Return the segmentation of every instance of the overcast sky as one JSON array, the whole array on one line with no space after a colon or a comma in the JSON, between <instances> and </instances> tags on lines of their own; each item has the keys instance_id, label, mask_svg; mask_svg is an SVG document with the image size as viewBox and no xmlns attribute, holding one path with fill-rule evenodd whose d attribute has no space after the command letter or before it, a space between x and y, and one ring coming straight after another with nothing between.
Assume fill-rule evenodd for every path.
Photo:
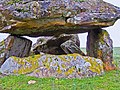
<instances>
[{"instance_id":1,"label":"overcast sky","mask_svg":"<svg viewBox=\"0 0 120 90\"><path fill-rule=\"evenodd\" d=\"M116 25L106 28L105 28L109 33L113 41L114 48L115 47L120 47L120 20L119 20L114 24ZM81 47L85 47L86 45L86 43L87 33L83 34L79 34L80 41L81 45ZM113 4L120 7L120 0L103 0L105 1ZM0 41L6 38L8 35L6 34L2 35L4 34L0 34ZM36 42L35 41L37 40L34 38L29 38L33 40L32 41Z\"/></svg>"}]
</instances>

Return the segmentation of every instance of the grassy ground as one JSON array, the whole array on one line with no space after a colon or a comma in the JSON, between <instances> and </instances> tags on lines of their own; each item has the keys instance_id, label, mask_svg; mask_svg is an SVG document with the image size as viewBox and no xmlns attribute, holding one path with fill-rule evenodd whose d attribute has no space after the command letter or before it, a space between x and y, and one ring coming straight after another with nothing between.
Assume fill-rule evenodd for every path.
<instances>
[{"instance_id":1,"label":"grassy ground","mask_svg":"<svg viewBox=\"0 0 120 90\"><path fill-rule=\"evenodd\" d=\"M120 59L120 48L118 47L116 47L116 49L115 47L113 51L115 52L113 52L114 56L114 61L118 63L119 63Z\"/></svg>"},{"instance_id":2,"label":"grassy ground","mask_svg":"<svg viewBox=\"0 0 120 90\"><path fill-rule=\"evenodd\" d=\"M44 78L40 79L42 78L28 77L23 75L19 76L9 76L1 78L0 79L0 90L120 90L120 70L116 70L114 71L106 72L105 74L101 76L97 76L92 78L76 79L64 79L48 78ZM117 61L117 64L120 59L120 48L114 48L114 57L116 63ZM30 84L29 86L28 81L30 81L31 80L35 80L37 82L34 84Z\"/></svg>"}]
</instances>

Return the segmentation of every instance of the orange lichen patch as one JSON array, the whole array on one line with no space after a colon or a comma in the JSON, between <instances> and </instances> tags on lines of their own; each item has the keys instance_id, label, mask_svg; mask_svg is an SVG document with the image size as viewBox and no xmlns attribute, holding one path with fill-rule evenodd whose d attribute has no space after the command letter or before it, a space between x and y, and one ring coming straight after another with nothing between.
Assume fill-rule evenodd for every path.
<instances>
[{"instance_id":1,"label":"orange lichen patch","mask_svg":"<svg viewBox=\"0 0 120 90\"><path fill-rule=\"evenodd\" d=\"M110 62L104 62L104 69L107 71L115 70L116 69L115 66L111 66Z\"/></svg>"}]
</instances>

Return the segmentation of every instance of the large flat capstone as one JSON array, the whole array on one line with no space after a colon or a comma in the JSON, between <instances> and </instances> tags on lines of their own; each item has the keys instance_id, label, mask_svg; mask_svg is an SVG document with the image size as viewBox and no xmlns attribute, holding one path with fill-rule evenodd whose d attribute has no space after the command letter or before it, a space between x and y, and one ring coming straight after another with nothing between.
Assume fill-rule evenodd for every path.
<instances>
[{"instance_id":1,"label":"large flat capstone","mask_svg":"<svg viewBox=\"0 0 120 90\"><path fill-rule=\"evenodd\" d=\"M16 0L3 0L1 1L0 2L0 33L9 33L14 35L18 35L37 36L53 35L57 34L66 33L70 34L71 33L78 33L87 32L92 29L95 29L101 27L106 27L110 26L114 24L116 20L120 18L120 8L113 5L102 0L36 0Z\"/></svg>"}]
</instances>

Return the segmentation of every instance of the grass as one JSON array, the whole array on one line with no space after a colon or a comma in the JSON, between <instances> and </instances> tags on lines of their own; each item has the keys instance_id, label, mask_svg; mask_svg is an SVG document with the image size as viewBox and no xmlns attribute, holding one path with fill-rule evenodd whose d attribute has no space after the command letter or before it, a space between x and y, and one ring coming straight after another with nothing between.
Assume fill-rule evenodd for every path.
<instances>
[{"instance_id":1,"label":"grass","mask_svg":"<svg viewBox=\"0 0 120 90\"><path fill-rule=\"evenodd\" d=\"M116 62L120 61L120 48L119 47L115 47L113 51L114 56L113 54L114 57L114 59Z\"/></svg>"},{"instance_id":2,"label":"grass","mask_svg":"<svg viewBox=\"0 0 120 90\"><path fill-rule=\"evenodd\" d=\"M2 87L2 89L0 90L120 90L120 71L109 71L111 72L106 72L105 74L101 76L97 76L92 78L76 79L63 79L47 78L39 78L24 76L25 75L17 76L10 76L4 77L0 79L0 87ZM35 80L36 82L35 84L29 85L27 82L30 80Z\"/></svg>"},{"instance_id":3,"label":"grass","mask_svg":"<svg viewBox=\"0 0 120 90\"><path fill-rule=\"evenodd\" d=\"M101 76L92 77L92 78L76 79L64 79L48 78L39 78L31 77L23 75L17 76L8 76L1 78L0 79L0 90L120 90L120 70L113 70L115 71L105 72L105 74ZM120 48L114 48L114 58L116 62L120 60ZM37 82L34 84L30 84L29 86L28 81L30 81L31 80L35 80Z\"/></svg>"}]
</instances>

